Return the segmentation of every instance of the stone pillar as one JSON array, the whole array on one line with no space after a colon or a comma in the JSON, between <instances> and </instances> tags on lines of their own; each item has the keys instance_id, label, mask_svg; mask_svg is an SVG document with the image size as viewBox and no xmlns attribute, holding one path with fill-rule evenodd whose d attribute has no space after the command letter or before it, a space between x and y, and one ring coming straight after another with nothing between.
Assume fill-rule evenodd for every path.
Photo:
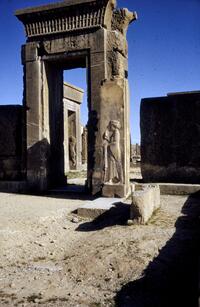
<instances>
[{"instance_id":1,"label":"stone pillar","mask_svg":"<svg viewBox=\"0 0 200 307\"><path fill-rule=\"evenodd\" d=\"M76 120L76 148L77 152L76 163L77 167L76 168L77 170L81 170L82 165L82 161L81 154L82 150L81 133L81 117L80 104L78 105L77 103Z\"/></svg>"},{"instance_id":2,"label":"stone pillar","mask_svg":"<svg viewBox=\"0 0 200 307\"><path fill-rule=\"evenodd\" d=\"M69 172L70 168L69 163L69 137L68 124L69 126L68 121L68 111L66 103L64 103L64 168L65 174Z\"/></svg>"},{"instance_id":3,"label":"stone pillar","mask_svg":"<svg viewBox=\"0 0 200 307\"><path fill-rule=\"evenodd\" d=\"M82 164L85 165L87 164L87 150L88 146L87 137L88 132L87 131L87 127L85 127L83 128L82 139Z\"/></svg>"},{"instance_id":4,"label":"stone pillar","mask_svg":"<svg viewBox=\"0 0 200 307\"><path fill-rule=\"evenodd\" d=\"M102 141L104 148L104 158L103 156L104 164L103 168L104 170L104 178L103 195L112 197L116 196L123 197L128 194L129 184L129 174L130 146L129 139L130 134L129 129L128 111L127 86L127 80L118 78L120 79L106 81L102 87L102 103L106 111L103 117L104 119L104 131L102 135Z\"/></svg>"},{"instance_id":5,"label":"stone pillar","mask_svg":"<svg viewBox=\"0 0 200 307\"><path fill-rule=\"evenodd\" d=\"M102 189L103 181L102 156L103 157L102 135L101 128L103 119L102 118L102 106L101 91L102 81L106 79L107 70L106 67L106 31L103 27L95 33L95 43L93 43L88 61L88 101L89 115L87 129L88 127L88 181L87 181L89 190L94 194L101 193Z\"/></svg>"},{"instance_id":6,"label":"stone pillar","mask_svg":"<svg viewBox=\"0 0 200 307\"><path fill-rule=\"evenodd\" d=\"M37 43L27 43L23 48L23 55L24 73L25 71L24 80L24 103L26 110L26 124L27 146L27 178L28 184L30 189L34 189L41 190L45 189L47 184L46 179L46 156L47 152L48 142L42 138L41 125L41 104L42 96L41 98L42 89L41 70L42 64L40 59L38 55Z\"/></svg>"},{"instance_id":7,"label":"stone pillar","mask_svg":"<svg viewBox=\"0 0 200 307\"><path fill-rule=\"evenodd\" d=\"M64 182L63 149L63 112L62 97L63 93L61 84L63 84L62 73L59 69L51 68L51 65L45 63L38 54L38 45L35 41L34 43L27 43L23 49L24 79L24 105L26 109L26 125L27 147L27 182L30 190L40 191L44 191L54 183Z\"/></svg>"},{"instance_id":8,"label":"stone pillar","mask_svg":"<svg viewBox=\"0 0 200 307\"><path fill-rule=\"evenodd\" d=\"M130 156L130 121L129 116L130 112L129 101L128 70L128 48L126 38L126 34L129 24L136 18L136 14L130 12L126 9L122 9L113 12L112 25L112 31L107 31L107 47L107 79L102 83L101 92L101 120L101 141L103 145L103 171L104 175L103 180L103 187L102 192L103 196L118 197L123 197L127 195L129 191Z\"/></svg>"}]
</instances>

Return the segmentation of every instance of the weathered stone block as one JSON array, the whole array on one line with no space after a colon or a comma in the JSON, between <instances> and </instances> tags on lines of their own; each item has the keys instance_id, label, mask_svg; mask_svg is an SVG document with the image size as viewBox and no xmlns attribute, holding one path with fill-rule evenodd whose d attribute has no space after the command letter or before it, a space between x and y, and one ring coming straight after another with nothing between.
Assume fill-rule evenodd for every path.
<instances>
[{"instance_id":1,"label":"weathered stone block","mask_svg":"<svg viewBox=\"0 0 200 307\"><path fill-rule=\"evenodd\" d=\"M21 179L22 173L22 159L23 149L22 122L23 110L22 106L10 105L5 106L0 106L0 180L16 180Z\"/></svg>"},{"instance_id":2,"label":"weathered stone block","mask_svg":"<svg viewBox=\"0 0 200 307\"><path fill-rule=\"evenodd\" d=\"M150 185L148 186L143 186L142 190L133 192L132 195L132 202L130 212L130 218L137 224L143 224L147 223L147 222L152 215L154 211L158 209L160 206L160 190L158 185Z\"/></svg>"},{"instance_id":3,"label":"weathered stone block","mask_svg":"<svg viewBox=\"0 0 200 307\"><path fill-rule=\"evenodd\" d=\"M141 165L142 175L145 182L162 182L185 183L200 183L200 96L200 92L191 93L171 94L166 97L153 98L143 99L141 103L141 115L140 119L141 129Z\"/></svg>"},{"instance_id":4,"label":"weathered stone block","mask_svg":"<svg viewBox=\"0 0 200 307\"><path fill-rule=\"evenodd\" d=\"M21 62L32 62L37 60L38 58L38 47L39 47L37 42L30 42L26 44L24 48L25 56L26 57L22 58L23 61Z\"/></svg>"}]
</instances>

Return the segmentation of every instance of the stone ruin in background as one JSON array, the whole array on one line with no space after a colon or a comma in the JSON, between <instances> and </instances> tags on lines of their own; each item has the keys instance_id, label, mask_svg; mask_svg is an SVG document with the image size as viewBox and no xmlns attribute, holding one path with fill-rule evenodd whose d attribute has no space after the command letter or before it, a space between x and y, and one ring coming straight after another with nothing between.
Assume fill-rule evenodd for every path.
<instances>
[{"instance_id":1,"label":"stone ruin in background","mask_svg":"<svg viewBox=\"0 0 200 307\"><path fill-rule=\"evenodd\" d=\"M72 170L82 170L82 147L85 147L82 143L82 131L80 111L80 107L83 100L84 91L81 89L71 84L64 82L63 96L64 116L63 114L64 124L64 170L65 174Z\"/></svg>"},{"instance_id":2,"label":"stone ruin in background","mask_svg":"<svg viewBox=\"0 0 200 307\"><path fill-rule=\"evenodd\" d=\"M200 180L200 95L200 91L169 93L167 96L142 99L140 114L141 138L141 169L144 182L171 182L176 183L199 184Z\"/></svg>"}]
</instances>

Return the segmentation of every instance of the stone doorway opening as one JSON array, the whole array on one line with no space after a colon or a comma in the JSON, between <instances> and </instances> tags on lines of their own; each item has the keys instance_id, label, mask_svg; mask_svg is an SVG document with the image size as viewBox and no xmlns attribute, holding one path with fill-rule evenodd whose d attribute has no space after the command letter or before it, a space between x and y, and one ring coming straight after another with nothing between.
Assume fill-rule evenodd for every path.
<instances>
[{"instance_id":1,"label":"stone doorway opening","mask_svg":"<svg viewBox=\"0 0 200 307\"><path fill-rule=\"evenodd\" d=\"M84 189L87 178L87 137L86 128L81 123L81 106L84 94L88 97L87 92L87 79L88 73L86 73L87 69L87 55L78 53L78 55L76 53L60 56L43 56L43 64L42 75L44 87L42 92L43 108L43 134L45 131L46 146L44 154L44 161L49 163L45 168L47 172L47 177L44 173L44 180L43 184L49 189L55 189L63 187L67 187L67 183L71 184L70 179L78 178L81 173L81 182ZM84 77L86 91L76 86L73 81L72 75L76 74L77 69L79 78ZM88 117L88 110L84 112ZM80 68L83 74L80 76ZM84 158L82 150L84 146ZM82 145L84 139L86 144ZM83 161L84 163L84 171L83 168ZM87 97L86 104L87 106Z\"/></svg>"},{"instance_id":2,"label":"stone doorway opening","mask_svg":"<svg viewBox=\"0 0 200 307\"><path fill-rule=\"evenodd\" d=\"M64 86L64 94L63 98L64 108L64 155L65 175L67 179L67 189L74 188L77 186L77 189L84 190L87 180L87 161L88 153L87 155L88 147L87 134L88 114L88 95L87 84L88 74L86 68L74 68L76 69L64 70L63 74Z\"/></svg>"}]
</instances>

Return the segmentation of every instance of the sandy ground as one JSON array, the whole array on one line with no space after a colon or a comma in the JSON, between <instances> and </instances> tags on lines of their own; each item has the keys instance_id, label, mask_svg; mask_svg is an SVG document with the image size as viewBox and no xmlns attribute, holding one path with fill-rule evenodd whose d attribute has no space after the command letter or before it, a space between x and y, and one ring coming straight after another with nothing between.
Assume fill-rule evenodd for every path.
<instances>
[{"instance_id":1,"label":"sandy ground","mask_svg":"<svg viewBox=\"0 0 200 307\"><path fill-rule=\"evenodd\" d=\"M19 195L0 193L0 306L65 306L73 307L77 306L94 307L104 306L145 307L181 306L194 307L197 301L197 281L199 249L199 198L171 196L161 196L162 207L145 226L126 226L126 220L128 216L129 204L123 204L120 208L102 216L95 221L76 219L76 215L72 212L88 200L77 195L69 196L54 196L48 197Z\"/></svg>"}]
</instances>

